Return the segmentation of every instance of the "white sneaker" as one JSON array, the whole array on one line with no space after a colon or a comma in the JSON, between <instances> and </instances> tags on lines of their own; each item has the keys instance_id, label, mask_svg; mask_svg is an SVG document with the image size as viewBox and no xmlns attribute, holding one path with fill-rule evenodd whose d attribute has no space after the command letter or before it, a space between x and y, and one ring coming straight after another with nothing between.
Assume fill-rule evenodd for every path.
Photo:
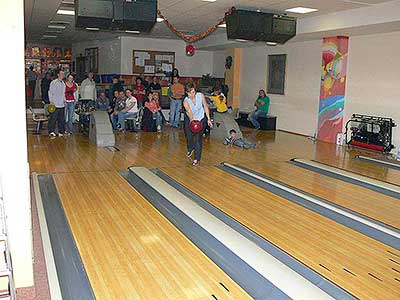
<instances>
[{"instance_id":1,"label":"white sneaker","mask_svg":"<svg viewBox=\"0 0 400 300\"><path fill-rule=\"evenodd\" d=\"M157 127L157 131L160 132L161 132L161 126L159 124Z\"/></svg>"},{"instance_id":2,"label":"white sneaker","mask_svg":"<svg viewBox=\"0 0 400 300\"><path fill-rule=\"evenodd\" d=\"M62 133L58 133L58 136L61 137L64 135Z\"/></svg>"},{"instance_id":3,"label":"white sneaker","mask_svg":"<svg viewBox=\"0 0 400 300\"><path fill-rule=\"evenodd\" d=\"M50 138L55 138L56 136L57 135L53 132L52 131L49 135Z\"/></svg>"}]
</instances>

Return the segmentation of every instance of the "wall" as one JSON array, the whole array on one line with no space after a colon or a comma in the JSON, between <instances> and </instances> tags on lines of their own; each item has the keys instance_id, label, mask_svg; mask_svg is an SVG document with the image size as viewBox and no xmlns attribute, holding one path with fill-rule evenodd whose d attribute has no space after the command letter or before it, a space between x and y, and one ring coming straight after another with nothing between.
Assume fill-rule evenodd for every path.
<instances>
[{"instance_id":1,"label":"wall","mask_svg":"<svg viewBox=\"0 0 400 300\"><path fill-rule=\"evenodd\" d=\"M259 88L266 88L267 80L267 54L287 54L285 95L269 95L271 100L270 114L278 116L277 128L308 135L313 135L316 129L318 104L320 85L320 74L322 54L322 40L304 42L288 43L284 46L243 48L242 61L241 110L253 110L253 104ZM382 34L355 36L350 37L349 45L348 72L345 106L345 121L349 119L353 113L392 117L400 127L400 90L398 86L400 78L400 61L398 57L398 50L400 46L400 32ZM394 142L396 146L400 145L400 132L399 128L394 128Z\"/></svg>"},{"instance_id":2,"label":"wall","mask_svg":"<svg viewBox=\"0 0 400 300\"><path fill-rule=\"evenodd\" d=\"M24 53L24 1L2 1L0 15L0 35L4 41L7 41L7 47L0 47L0 55L5 58L2 63L2 67L8 72L0 72L1 89L13 91L12 113L4 113L0 119L0 136L1 144L0 167L0 183L5 206L9 236L9 242L11 251L16 287L24 287L33 286L32 242L31 223L29 169L27 153L27 144L25 98Z\"/></svg>"},{"instance_id":3,"label":"wall","mask_svg":"<svg viewBox=\"0 0 400 300\"><path fill-rule=\"evenodd\" d=\"M213 69L212 74L216 77L220 78L224 78L225 72L225 67L226 51L224 50L220 51L214 51L213 54Z\"/></svg>"},{"instance_id":4,"label":"wall","mask_svg":"<svg viewBox=\"0 0 400 300\"><path fill-rule=\"evenodd\" d=\"M399 86L400 76L400 63L398 51L400 47L400 32L393 33L351 37L349 44L349 62L348 67L347 100L345 106L345 119L348 120L353 113L392 117L400 127L400 90ZM400 131L397 126L394 130L394 145L400 146Z\"/></svg>"},{"instance_id":5,"label":"wall","mask_svg":"<svg viewBox=\"0 0 400 300\"><path fill-rule=\"evenodd\" d=\"M114 74L119 72L121 65L121 42L120 38L113 38L115 39L95 40L86 42L82 42L73 44L72 49L74 59L80 56L80 54L85 55L85 48L90 48L99 47L99 74Z\"/></svg>"},{"instance_id":6,"label":"wall","mask_svg":"<svg viewBox=\"0 0 400 300\"><path fill-rule=\"evenodd\" d=\"M213 53L209 51L199 51L197 50L194 56L190 57L185 54L186 42L179 40L155 39L145 38L121 37L121 74L132 74L132 60L133 50L149 50L170 51L175 52L175 58L176 60L175 65L178 69L181 76L187 76L200 77L204 74L213 74Z\"/></svg>"},{"instance_id":7,"label":"wall","mask_svg":"<svg viewBox=\"0 0 400 300\"><path fill-rule=\"evenodd\" d=\"M307 42L289 43L283 46L269 47L263 46L243 49L242 62L241 109L246 110L253 110L254 101L258 94L258 90L262 88L266 90L267 86L267 58L269 54L287 54L285 89L285 95L267 95L271 98L270 114L277 116L277 128L307 135L313 135L317 124L317 116L320 82L321 57L322 42L318 40Z\"/></svg>"}]
</instances>

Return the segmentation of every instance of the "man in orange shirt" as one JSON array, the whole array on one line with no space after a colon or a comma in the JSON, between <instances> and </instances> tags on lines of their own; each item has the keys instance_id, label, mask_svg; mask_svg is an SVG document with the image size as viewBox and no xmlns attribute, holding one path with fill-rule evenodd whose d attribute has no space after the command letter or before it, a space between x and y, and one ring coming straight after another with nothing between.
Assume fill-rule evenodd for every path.
<instances>
[{"instance_id":1,"label":"man in orange shirt","mask_svg":"<svg viewBox=\"0 0 400 300\"><path fill-rule=\"evenodd\" d=\"M183 84L179 83L179 77L174 77L172 86L171 87L170 105L169 122L171 127L179 128L180 122L180 112L182 105L182 99L185 94L185 89Z\"/></svg>"}]
</instances>

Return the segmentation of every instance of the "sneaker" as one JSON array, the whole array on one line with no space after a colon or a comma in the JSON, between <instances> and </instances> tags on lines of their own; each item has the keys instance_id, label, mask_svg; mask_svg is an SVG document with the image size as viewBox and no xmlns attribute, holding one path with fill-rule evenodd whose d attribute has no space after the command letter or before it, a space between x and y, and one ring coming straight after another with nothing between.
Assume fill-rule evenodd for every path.
<instances>
[{"instance_id":1,"label":"sneaker","mask_svg":"<svg viewBox=\"0 0 400 300\"><path fill-rule=\"evenodd\" d=\"M60 137L63 137L63 134L62 133L58 133L59 138Z\"/></svg>"},{"instance_id":2,"label":"sneaker","mask_svg":"<svg viewBox=\"0 0 400 300\"><path fill-rule=\"evenodd\" d=\"M192 151L187 152L186 156L189 158L194 154L194 149L190 150Z\"/></svg>"},{"instance_id":3,"label":"sneaker","mask_svg":"<svg viewBox=\"0 0 400 300\"><path fill-rule=\"evenodd\" d=\"M158 125L157 128L157 132L161 132L161 125Z\"/></svg>"},{"instance_id":4,"label":"sneaker","mask_svg":"<svg viewBox=\"0 0 400 300\"><path fill-rule=\"evenodd\" d=\"M198 160L194 160L192 164L194 166L199 166L199 162L200 163Z\"/></svg>"},{"instance_id":5,"label":"sneaker","mask_svg":"<svg viewBox=\"0 0 400 300\"><path fill-rule=\"evenodd\" d=\"M50 138L55 138L56 136L57 135L53 132L52 131L49 135Z\"/></svg>"}]
</instances>

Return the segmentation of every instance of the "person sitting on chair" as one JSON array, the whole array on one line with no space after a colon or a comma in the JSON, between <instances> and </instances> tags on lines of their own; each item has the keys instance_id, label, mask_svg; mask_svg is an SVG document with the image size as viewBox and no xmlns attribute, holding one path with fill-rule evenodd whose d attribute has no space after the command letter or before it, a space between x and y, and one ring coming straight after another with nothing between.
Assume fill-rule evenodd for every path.
<instances>
[{"instance_id":1,"label":"person sitting on chair","mask_svg":"<svg viewBox=\"0 0 400 300\"><path fill-rule=\"evenodd\" d=\"M159 101L159 96L158 92L152 92L154 93L149 92L148 99L145 103L145 107L153 114L152 118L156 120L156 127L158 132L161 132L163 119L162 117L161 108Z\"/></svg>"},{"instance_id":2,"label":"person sitting on chair","mask_svg":"<svg viewBox=\"0 0 400 300\"><path fill-rule=\"evenodd\" d=\"M126 89L125 93L126 95L126 107L120 111L119 110L118 117L118 127L120 131L125 131L125 122L126 118L136 118L138 115L138 102L136 98L132 95L132 91L130 89Z\"/></svg>"},{"instance_id":3,"label":"person sitting on chair","mask_svg":"<svg viewBox=\"0 0 400 300\"><path fill-rule=\"evenodd\" d=\"M124 91L120 91L119 90L117 100L116 98L114 109L112 115L112 119L113 129L116 130L119 128L118 123L118 116L121 111L126 108L126 100L125 93Z\"/></svg>"},{"instance_id":4,"label":"person sitting on chair","mask_svg":"<svg viewBox=\"0 0 400 300\"><path fill-rule=\"evenodd\" d=\"M110 105L110 101L109 100L106 96L104 91L101 91L99 97L96 101L95 106L96 110L104 111L108 111L107 112L111 109Z\"/></svg>"},{"instance_id":5,"label":"person sitting on chair","mask_svg":"<svg viewBox=\"0 0 400 300\"><path fill-rule=\"evenodd\" d=\"M256 130L260 128L260 124L258 120L258 118L267 116L269 108L270 102L270 100L263 89L262 89L258 91L260 92L259 93L258 97L255 102L256 110L250 113L248 117L248 120L252 123Z\"/></svg>"}]
</instances>

